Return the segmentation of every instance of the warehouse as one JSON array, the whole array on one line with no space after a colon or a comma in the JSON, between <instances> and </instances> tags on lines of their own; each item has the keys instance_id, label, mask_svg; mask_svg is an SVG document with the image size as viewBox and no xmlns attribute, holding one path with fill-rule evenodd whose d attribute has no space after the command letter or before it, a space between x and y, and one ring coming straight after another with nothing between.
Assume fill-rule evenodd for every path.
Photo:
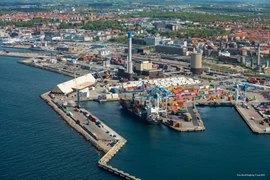
<instances>
[{"instance_id":1,"label":"warehouse","mask_svg":"<svg viewBox=\"0 0 270 180\"><path fill-rule=\"evenodd\" d=\"M75 89L82 90L84 89L92 86L95 85L96 81L92 74L87 74L85 75L71 80L57 85L51 92L52 94L63 95L67 95L73 92L74 92Z\"/></svg>"}]
</instances>

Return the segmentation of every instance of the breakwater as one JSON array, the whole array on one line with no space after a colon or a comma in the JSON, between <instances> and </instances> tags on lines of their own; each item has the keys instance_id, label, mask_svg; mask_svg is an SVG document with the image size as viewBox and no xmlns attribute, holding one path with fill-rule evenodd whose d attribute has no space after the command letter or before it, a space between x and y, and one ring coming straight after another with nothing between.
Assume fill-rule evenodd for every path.
<instances>
[{"instance_id":1,"label":"breakwater","mask_svg":"<svg viewBox=\"0 0 270 180\"><path fill-rule=\"evenodd\" d=\"M53 101L50 97L48 91L40 96L43 100L47 102L47 104L53 108L67 123L84 137L96 148L101 151L105 153L105 154L98 162L98 167L99 167L123 178L131 180L140 180L140 179L136 177L115 168L107 164L122 147L126 144L127 140L122 137L118 134L118 140L117 142L112 148L108 149L108 146L106 146L95 139L88 133L82 128L82 126L77 123L76 124L76 120L64 113ZM112 129L107 126L107 125L103 123L107 130L108 129L112 131Z\"/></svg>"},{"instance_id":2,"label":"breakwater","mask_svg":"<svg viewBox=\"0 0 270 180\"><path fill-rule=\"evenodd\" d=\"M28 66L30 66L41 69L57 73L72 77L74 77L74 74L70 72L67 72L67 71L54 68L46 66L40 65L38 65L29 61L29 58L28 60L24 60L17 62Z\"/></svg>"},{"instance_id":3,"label":"breakwater","mask_svg":"<svg viewBox=\"0 0 270 180\"><path fill-rule=\"evenodd\" d=\"M13 52L8 52L8 53L5 51L0 51L0 56L5 56L16 57L29 58L33 58L40 55L41 54L35 53L27 53Z\"/></svg>"}]
</instances>

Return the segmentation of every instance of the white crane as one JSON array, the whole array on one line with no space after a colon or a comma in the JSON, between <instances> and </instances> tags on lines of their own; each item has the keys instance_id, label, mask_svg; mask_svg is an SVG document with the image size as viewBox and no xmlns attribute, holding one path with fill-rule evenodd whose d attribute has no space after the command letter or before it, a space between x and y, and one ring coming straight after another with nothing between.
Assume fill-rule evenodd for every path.
<instances>
[{"instance_id":1,"label":"white crane","mask_svg":"<svg viewBox=\"0 0 270 180\"><path fill-rule=\"evenodd\" d=\"M80 107L80 99L79 90L77 86L77 80L76 75L76 71L74 71L74 76L75 80L74 78L76 91L77 101L77 106Z\"/></svg>"}]
</instances>

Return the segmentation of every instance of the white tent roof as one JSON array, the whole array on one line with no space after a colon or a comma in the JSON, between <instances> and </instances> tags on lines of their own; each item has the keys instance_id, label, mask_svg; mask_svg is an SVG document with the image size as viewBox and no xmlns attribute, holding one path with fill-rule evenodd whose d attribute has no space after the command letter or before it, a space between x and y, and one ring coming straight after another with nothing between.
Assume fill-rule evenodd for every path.
<instances>
[{"instance_id":1,"label":"white tent roof","mask_svg":"<svg viewBox=\"0 0 270 180\"><path fill-rule=\"evenodd\" d=\"M59 84L51 91L52 93L63 94L67 95L68 94L73 92L73 89L71 88L75 88L79 86L85 86L85 88L94 84L95 84L96 80L92 75L93 74L89 74L73 79L69 81ZM82 89L81 87L80 89Z\"/></svg>"}]
</instances>

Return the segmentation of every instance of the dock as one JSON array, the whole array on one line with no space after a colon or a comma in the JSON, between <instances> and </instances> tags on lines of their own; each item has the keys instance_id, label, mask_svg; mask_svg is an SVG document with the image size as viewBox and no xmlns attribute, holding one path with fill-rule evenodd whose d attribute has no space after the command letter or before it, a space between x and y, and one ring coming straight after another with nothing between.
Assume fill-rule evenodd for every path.
<instances>
[{"instance_id":1,"label":"dock","mask_svg":"<svg viewBox=\"0 0 270 180\"><path fill-rule=\"evenodd\" d=\"M78 113L75 117L71 117L66 114L63 110L61 110L49 95L50 92L46 92L40 96L43 100L47 102L47 104L53 108L70 126L78 132L96 148L101 151L105 153L105 154L98 162L98 167L99 167L123 178L130 180L140 180L140 179L136 177L122 171L107 164L115 155L127 142L127 140L118 134L110 128L110 127L103 123L103 126L108 130L109 130L115 134L117 134L118 140L114 145L113 147L106 146L102 140L97 140L90 135L80 124L76 123L76 118L81 118L79 111ZM71 111L75 114L77 112Z\"/></svg>"},{"instance_id":2,"label":"dock","mask_svg":"<svg viewBox=\"0 0 270 180\"><path fill-rule=\"evenodd\" d=\"M168 127L173 129L174 130L181 132L189 132L200 131L204 131L205 129L205 128L204 124L196 107L197 106L193 106L192 102L187 102L186 104L185 102L185 106L187 110L187 112L192 116L192 120L193 121L189 122L182 120L177 120L183 124L179 127L176 127L172 126L167 123L168 118L167 118L161 122L164 125Z\"/></svg>"},{"instance_id":3,"label":"dock","mask_svg":"<svg viewBox=\"0 0 270 180\"><path fill-rule=\"evenodd\" d=\"M113 98L111 99L105 99L101 100L99 99L95 99L93 100L100 103L107 102L118 101L121 99L119 98Z\"/></svg>"},{"instance_id":4,"label":"dock","mask_svg":"<svg viewBox=\"0 0 270 180\"><path fill-rule=\"evenodd\" d=\"M263 121L263 118L257 113L253 107L250 107L250 109L247 109L242 107L238 105L235 105L235 108L242 118L246 123L249 127L253 133L260 134L270 134L270 132L267 132L265 129L267 125L264 126L258 123L261 121ZM251 118L253 117L254 119Z\"/></svg>"}]
</instances>

